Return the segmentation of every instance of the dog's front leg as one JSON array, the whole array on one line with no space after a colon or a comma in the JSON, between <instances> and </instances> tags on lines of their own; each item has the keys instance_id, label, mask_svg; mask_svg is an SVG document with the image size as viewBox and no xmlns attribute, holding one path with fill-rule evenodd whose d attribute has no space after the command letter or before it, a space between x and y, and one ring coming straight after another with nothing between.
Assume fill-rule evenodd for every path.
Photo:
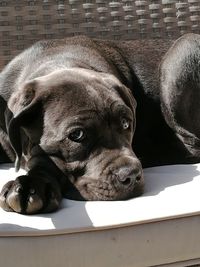
<instances>
[{"instance_id":1,"label":"dog's front leg","mask_svg":"<svg viewBox=\"0 0 200 267\"><path fill-rule=\"evenodd\" d=\"M4 210L8 211L12 211L24 214L45 213L55 211L59 206L62 198L60 180L60 174L57 168L44 152L39 154L37 153L33 155L28 163L30 169L27 175L23 175L18 177L15 181L10 181L6 184L4 186L0 194L0 205Z\"/></svg>"}]
</instances>

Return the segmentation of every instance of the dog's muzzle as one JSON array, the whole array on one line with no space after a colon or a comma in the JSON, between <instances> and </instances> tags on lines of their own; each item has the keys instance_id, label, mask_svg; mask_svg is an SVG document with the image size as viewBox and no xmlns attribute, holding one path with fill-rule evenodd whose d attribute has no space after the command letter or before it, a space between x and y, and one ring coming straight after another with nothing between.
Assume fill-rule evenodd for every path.
<instances>
[{"instance_id":1,"label":"dog's muzzle","mask_svg":"<svg viewBox=\"0 0 200 267\"><path fill-rule=\"evenodd\" d=\"M117 170L114 174L116 177L117 182L118 182L123 186L128 188L129 186L133 185L138 182L140 182L142 174L141 168L140 168L139 164L136 164L136 166L122 167Z\"/></svg>"},{"instance_id":2,"label":"dog's muzzle","mask_svg":"<svg viewBox=\"0 0 200 267\"><path fill-rule=\"evenodd\" d=\"M97 200L122 200L127 199L141 195L143 193L144 183L142 167L140 161L134 156L121 156L113 158L113 157L106 158L101 155L101 159L97 158L89 162L86 168L86 172L82 176L78 177L74 184L75 190L72 190L72 188L67 192L66 197L74 199ZM75 191L79 191L80 195L75 194Z\"/></svg>"}]
</instances>

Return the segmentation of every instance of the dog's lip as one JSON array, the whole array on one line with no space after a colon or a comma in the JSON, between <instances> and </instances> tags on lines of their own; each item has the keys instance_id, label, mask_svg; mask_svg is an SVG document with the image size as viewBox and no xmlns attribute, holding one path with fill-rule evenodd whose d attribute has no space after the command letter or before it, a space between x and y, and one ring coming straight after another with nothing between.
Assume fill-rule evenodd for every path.
<instances>
[{"instance_id":1,"label":"dog's lip","mask_svg":"<svg viewBox=\"0 0 200 267\"><path fill-rule=\"evenodd\" d=\"M74 184L73 183L73 187L68 190L67 191L65 195L66 198L77 200L103 201L110 201L125 200L137 197L141 195L143 193L144 185L143 178L140 183L130 186L130 188L123 188L125 189L120 188L120 189L115 186L114 182L110 183L108 181L104 180L99 181L99 180L89 177L84 176Z\"/></svg>"}]
</instances>

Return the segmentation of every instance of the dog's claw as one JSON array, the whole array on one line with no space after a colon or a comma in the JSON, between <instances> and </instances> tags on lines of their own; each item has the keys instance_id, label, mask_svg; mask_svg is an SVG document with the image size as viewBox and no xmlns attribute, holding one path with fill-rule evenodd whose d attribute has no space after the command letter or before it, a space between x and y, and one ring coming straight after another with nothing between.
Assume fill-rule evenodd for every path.
<instances>
[{"instance_id":1,"label":"dog's claw","mask_svg":"<svg viewBox=\"0 0 200 267\"><path fill-rule=\"evenodd\" d=\"M24 214L30 214L46 212L52 212L58 208L61 200L61 194L59 188L54 185L53 186L49 180L33 177L27 176L20 176L14 181L10 181L6 184L4 186L0 194L0 205L4 210L9 211L13 211Z\"/></svg>"},{"instance_id":2,"label":"dog's claw","mask_svg":"<svg viewBox=\"0 0 200 267\"><path fill-rule=\"evenodd\" d=\"M0 194L0 207L1 207L6 211L14 211L9 206L6 201L6 198L9 191L12 186L12 185L14 181L8 181L10 182L6 183L2 189L1 193Z\"/></svg>"}]
</instances>

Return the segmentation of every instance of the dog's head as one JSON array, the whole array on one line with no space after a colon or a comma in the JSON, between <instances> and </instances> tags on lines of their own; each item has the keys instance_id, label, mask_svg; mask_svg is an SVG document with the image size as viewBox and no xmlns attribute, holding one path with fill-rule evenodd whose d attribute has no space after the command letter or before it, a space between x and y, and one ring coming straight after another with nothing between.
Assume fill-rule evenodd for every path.
<instances>
[{"instance_id":1,"label":"dog's head","mask_svg":"<svg viewBox=\"0 0 200 267\"><path fill-rule=\"evenodd\" d=\"M65 191L67 197L75 199L79 197L74 193L78 190L83 199L94 200L114 200L125 199L140 195L143 189L143 179L142 168L140 162L135 155L132 149L132 140L135 128L135 113L136 103L128 88L123 85L119 80L112 75L78 68L75 68L56 71L48 75L37 78L26 84L12 96L8 104L14 116L9 125L9 133L12 144L19 158L23 154L29 155L27 147L31 147L35 144L40 144L41 148L45 151L68 178L76 190L66 188ZM17 129L23 129L29 144L23 140L19 140L22 136Z\"/></svg>"}]
</instances>

